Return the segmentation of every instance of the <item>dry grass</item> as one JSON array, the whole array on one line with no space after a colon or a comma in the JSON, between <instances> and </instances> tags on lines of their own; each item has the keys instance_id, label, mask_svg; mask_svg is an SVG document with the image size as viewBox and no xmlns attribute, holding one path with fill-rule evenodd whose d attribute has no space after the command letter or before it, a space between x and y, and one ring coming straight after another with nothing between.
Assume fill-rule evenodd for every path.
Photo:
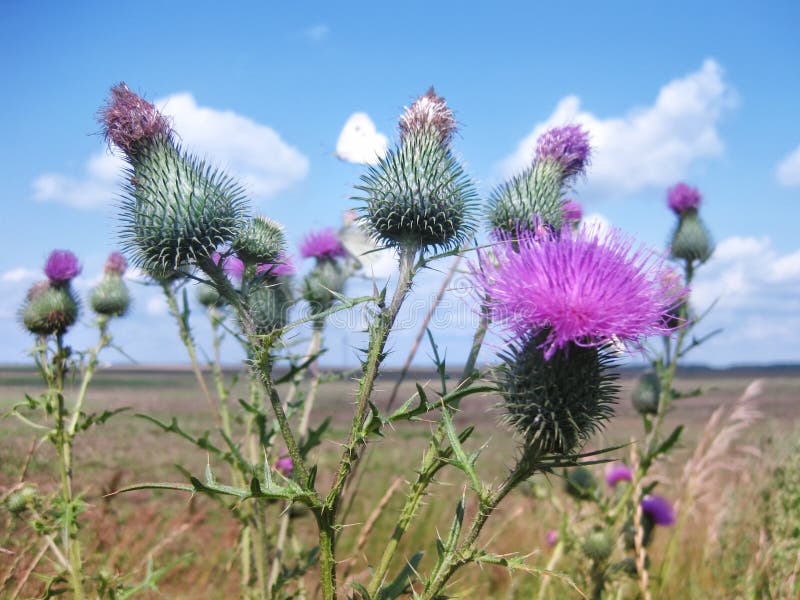
<instances>
[{"instance_id":1,"label":"dry grass","mask_svg":"<svg viewBox=\"0 0 800 600\"><path fill-rule=\"evenodd\" d=\"M77 489L85 489L88 506L82 540L88 551L89 571L142 572L151 557L157 566L173 565L159 585L162 598L228 598L237 596L236 524L225 508L206 498L190 499L184 494L139 492L104 499L107 490L141 481L181 481L175 463L202 474L207 456L180 440L157 432L154 427L130 414L141 411L163 419L175 415L186 429L199 433L214 426L190 373L101 372L90 395L88 409L135 407L77 441ZM687 582L677 597L720 597L722 588L714 585L715 554L707 552L709 540L718 534L718 495L734 480L753 487L762 486L765 469L754 469L754 450L768 437L794 435L793 422L800 412L800 377L789 374L765 378L761 396L737 401L753 377L706 374L700 379L685 377L677 385L687 390L702 385L705 396L679 401L666 426L687 423L684 442L661 475L673 484L668 493L681 498L681 511L692 524L684 529L674 567ZM375 443L362 488L339 543L340 557L353 577L361 580L368 571L367 557L376 560L394 524L393 519L403 501L405 484L393 484L399 478L408 479L419 461L427 441L429 425L422 423L400 426ZM553 526L556 511L525 487L508 498L483 535L494 551L532 553L531 563L544 568L551 554L544 544L544 532ZM457 424L476 423L478 432L470 447L486 445L478 467L486 480L499 480L514 458L515 442L499 425L492 397L477 397L464 405ZM418 522L405 538L397 557L409 557L418 550L426 550L423 571L433 561L433 531L445 531L463 483L454 474L445 472L440 485L434 488L421 509ZM531 598L539 587L536 576L510 575L502 567L469 567L458 574L455 588L465 597ZM9 577L4 595L32 564L40 547L26 544L29 534L2 515L0 545L15 554L0 556L0 578ZM5 490L16 482L33 437L13 420L0 421L0 484ZM349 420L353 385L337 382L321 387L314 422L333 417L333 439L341 439ZM640 423L625 399L632 380L626 378L619 413L593 447L626 442L642 433ZM35 393L39 387L28 373L7 372L0 374L0 412L27 393ZM51 448L44 444L28 466L28 477L47 492L55 482ZM327 485L339 448L332 440L318 449L319 485ZM550 583L551 598L570 597L567 586ZM652 551L654 563L663 556L668 539L661 537ZM312 543L310 523L300 519L301 537ZM756 541L760 531L743 527L740 534ZM31 595L38 584L31 577L22 595ZM393 386L384 381L379 406ZM411 393L414 384L403 384L399 398ZM374 532L366 541L358 539L365 526ZM47 571L50 567L43 558L35 568ZM665 594L677 594L674 584L663 588ZM541 480L540 484L561 486L554 480ZM697 588L707 590L708 596L696 596ZM383 510L373 511L383 497ZM219 477L228 470L219 464Z\"/></svg>"}]
</instances>

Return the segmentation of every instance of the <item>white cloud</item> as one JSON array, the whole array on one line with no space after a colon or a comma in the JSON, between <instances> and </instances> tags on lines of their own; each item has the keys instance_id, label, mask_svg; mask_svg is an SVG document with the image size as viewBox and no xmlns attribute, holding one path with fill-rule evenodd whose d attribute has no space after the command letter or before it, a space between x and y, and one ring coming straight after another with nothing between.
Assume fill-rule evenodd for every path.
<instances>
[{"instance_id":1,"label":"white cloud","mask_svg":"<svg viewBox=\"0 0 800 600\"><path fill-rule=\"evenodd\" d=\"M718 328L724 330L716 347L712 344L699 357L715 363L725 359L725 355L734 352L727 360L740 360L744 357L751 362L765 362L778 359L796 361L799 357L796 341L800 334L800 250L784 254L777 251L768 237L730 237L719 243L710 261L699 269L692 290L692 303L699 313L716 301L717 303L700 327L699 334ZM751 344L744 352L742 344Z\"/></svg>"},{"instance_id":2,"label":"white cloud","mask_svg":"<svg viewBox=\"0 0 800 600\"><path fill-rule=\"evenodd\" d=\"M156 295L158 296L153 296L148 299L145 304L145 313L149 316L162 316L168 314L168 306L163 295Z\"/></svg>"},{"instance_id":3,"label":"white cloud","mask_svg":"<svg viewBox=\"0 0 800 600\"><path fill-rule=\"evenodd\" d=\"M627 194L652 186L666 186L684 177L691 163L696 160L720 155L725 148L718 132L718 124L725 110L735 104L735 94L723 78L723 70L713 59L707 59L699 70L671 81L662 87L652 105L632 108L622 117L601 118L581 108L581 100L576 96L567 96L560 101L548 119L536 125L531 133L520 142L516 150L498 165L499 174L504 178L517 173L528 165L533 155L537 139L547 128L570 123L580 123L589 130L594 151L589 173L589 185L593 191L603 194Z\"/></svg>"},{"instance_id":4,"label":"white cloud","mask_svg":"<svg viewBox=\"0 0 800 600\"><path fill-rule=\"evenodd\" d=\"M795 150L788 155L778 164L776 173L779 183L785 186L790 187L800 186L800 145Z\"/></svg>"},{"instance_id":5,"label":"white cloud","mask_svg":"<svg viewBox=\"0 0 800 600\"><path fill-rule=\"evenodd\" d=\"M360 164L377 164L378 160L385 155L388 145L388 140L386 136L377 131L376 127L368 115L362 112L356 112L349 117L340 134L336 146L336 155L339 159L349 162Z\"/></svg>"},{"instance_id":6,"label":"white cloud","mask_svg":"<svg viewBox=\"0 0 800 600\"><path fill-rule=\"evenodd\" d=\"M7 283L16 283L30 281L36 278L40 275L40 272L31 269L23 268L15 268L0 274L0 282Z\"/></svg>"},{"instance_id":7,"label":"white cloud","mask_svg":"<svg viewBox=\"0 0 800 600\"><path fill-rule=\"evenodd\" d=\"M171 118L181 144L193 154L221 167L237 179L254 198L268 198L306 177L309 169L309 161L300 151L286 143L274 129L234 112L199 106L191 94L181 93L156 101L157 106ZM118 195L124 160L104 150L90 157L84 167L84 172L78 177L56 173L45 173L33 181L33 196L36 201L62 203L78 208L89 209L108 205Z\"/></svg>"},{"instance_id":8,"label":"white cloud","mask_svg":"<svg viewBox=\"0 0 800 600\"><path fill-rule=\"evenodd\" d=\"M329 35L330 31L330 27L324 24L316 24L312 26L305 29L303 33L306 38L310 41L315 43L323 41Z\"/></svg>"}]
</instances>

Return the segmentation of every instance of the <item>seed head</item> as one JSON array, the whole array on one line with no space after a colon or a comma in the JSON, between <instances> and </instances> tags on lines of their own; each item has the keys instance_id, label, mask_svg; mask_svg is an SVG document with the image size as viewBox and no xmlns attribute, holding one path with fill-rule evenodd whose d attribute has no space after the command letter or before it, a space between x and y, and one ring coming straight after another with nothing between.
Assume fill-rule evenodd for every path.
<instances>
[{"instance_id":1,"label":"seed head","mask_svg":"<svg viewBox=\"0 0 800 600\"><path fill-rule=\"evenodd\" d=\"M161 136L169 138L172 132L169 120L160 113L153 104L147 101L129 89L126 84L122 82L112 87L107 104L101 108L98 114L98 119L103 126L106 140L121 149L130 157L135 155L146 145L157 137Z\"/></svg>"},{"instance_id":2,"label":"seed head","mask_svg":"<svg viewBox=\"0 0 800 600\"><path fill-rule=\"evenodd\" d=\"M435 131L441 144L448 146L457 130L457 124L453 112L448 106L444 98L437 95L431 86L426 93L418 98L410 107L406 107L403 114L400 118L399 127L401 140L405 140L410 135L428 129Z\"/></svg>"}]
</instances>

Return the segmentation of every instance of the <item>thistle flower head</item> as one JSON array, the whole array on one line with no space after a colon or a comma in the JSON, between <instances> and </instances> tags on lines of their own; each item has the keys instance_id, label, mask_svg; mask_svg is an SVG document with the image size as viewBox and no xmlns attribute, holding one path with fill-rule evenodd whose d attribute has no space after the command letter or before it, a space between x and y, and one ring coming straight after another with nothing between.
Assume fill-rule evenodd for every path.
<instances>
[{"instance_id":1,"label":"thistle flower head","mask_svg":"<svg viewBox=\"0 0 800 600\"><path fill-rule=\"evenodd\" d=\"M121 276L125 273L127 266L127 262L124 256L118 252L112 252L108 257L105 263L104 272L108 274L113 273Z\"/></svg>"},{"instance_id":2,"label":"thistle flower head","mask_svg":"<svg viewBox=\"0 0 800 600\"><path fill-rule=\"evenodd\" d=\"M614 538L612 538L608 531L598 529L590 532L583 541L581 548L585 556L591 560L600 563L607 560L611 555L614 549Z\"/></svg>"},{"instance_id":3,"label":"thistle flower head","mask_svg":"<svg viewBox=\"0 0 800 600\"><path fill-rule=\"evenodd\" d=\"M550 129L541 135L537 141L535 156L536 161L555 161L563 170L565 177L571 177L584 172L589 160L591 152L588 133L579 125L568 125Z\"/></svg>"},{"instance_id":4,"label":"thistle flower head","mask_svg":"<svg viewBox=\"0 0 800 600\"><path fill-rule=\"evenodd\" d=\"M581 220L583 213L582 205L577 200L571 199L566 199L562 206L563 216L565 221L577 222Z\"/></svg>"},{"instance_id":5,"label":"thistle flower head","mask_svg":"<svg viewBox=\"0 0 800 600\"><path fill-rule=\"evenodd\" d=\"M281 473L284 477L289 478L292 476L294 467L292 457L285 455L277 459L275 463L275 467L277 471Z\"/></svg>"},{"instance_id":6,"label":"thistle flower head","mask_svg":"<svg viewBox=\"0 0 800 600\"><path fill-rule=\"evenodd\" d=\"M586 467L578 466L566 472L565 479L565 491L570 495L577 499L586 500L591 498L597 489L597 482L592 471Z\"/></svg>"},{"instance_id":7,"label":"thistle flower head","mask_svg":"<svg viewBox=\"0 0 800 600\"><path fill-rule=\"evenodd\" d=\"M523 337L521 342L512 342L501 356L503 363L497 370L497 382L501 393L502 405L506 412L505 418L524 438L525 447L540 452L554 454L568 454L580 445L601 427L602 423L612 415L617 389L613 360L606 348L582 347L572 344L546 357L542 346L547 333L543 332L535 336Z\"/></svg>"},{"instance_id":8,"label":"thistle flower head","mask_svg":"<svg viewBox=\"0 0 800 600\"><path fill-rule=\"evenodd\" d=\"M688 211L692 210L696 211L700 205L702 197L698 189L681 182L668 189L667 196L667 201L668 207L678 215L682 215Z\"/></svg>"},{"instance_id":9,"label":"thistle flower head","mask_svg":"<svg viewBox=\"0 0 800 600\"><path fill-rule=\"evenodd\" d=\"M607 485L612 488L616 487L617 484L623 481L631 482L633 478L633 473L627 466L621 463L609 463L606 468L605 473L605 480Z\"/></svg>"},{"instance_id":10,"label":"thistle flower head","mask_svg":"<svg viewBox=\"0 0 800 600\"><path fill-rule=\"evenodd\" d=\"M343 290L348 276L347 271L342 263L329 260L319 260L314 268L306 276L303 281L303 296L309 303L315 312L321 312L331 307Z\"/></svg>"},{"instance_id":11,"label":"thistle flower head","mask_svg":"<svg viewBox=\"0 0 800 600\"><path fill-rule=\"evenodd\" d=\"M222 259L222 269L229 278L234 279L241 280L243 276L245 268L244 262L234 254L229 254L223 258L218 252L213 252L210 257L215 264L219 265Z\"/></svg>"},{"instance_id":12,"label":"thistle flower head","mask_svg":"<svg viewBox=\"0 0 800 600\"><path fill-rule=\"evenodd\" d=\"M406 107L403 114L400 118L399 125L401 141L414 133L427 129L435 131L442 145L449 145L457 129L457 123L452 110L448 107L444 98L437 95L431 86L426 93L418 98L410 107Z\"/></svg>"},{"instance_id":13,"label":"thistle flower head","mask_svg":"<svg viewBox=\"0 0 800 600\"><path fill-rule=\"evenodd\" d=\"M67 283L76 276L79 275L82 269L75 254L68 250L53 250L48 257L44 269L44 271L50 282L55 285L59 285Z\"/></svg>"},{"instance_id":14,"label":"thistle flower head","mask_svg":"<svg viewBox=\"0 0 800 600\"><path fill-rule=\"evenodd\" d=\"M670 333L664 315L686 295L687 290L679 285L677 275L664 265L662 257L642 249L634 249L632 240L616 230L602 234L596 229L583 228L572 234L540 238L524 233L516 239L508 238L495 247L496 265L484 260L482 265L472 265L472 273L481 297L489 297L488 307L494 321L503 324L516 338L544 332L545 359L552 357L556 351L570 346L587 347L624 343L638 347L645 336Z\"/></svg>"},{"instance_id":15,"label":"thistle flower head","mask_svg":"<svg viewBox=\"0 0 800 600\"><path fill-rule=\"evenodd\" d=\"M170 137L172 131L168 119L161 114L154 105L130 90L123 81L111 88L109 100L105 106L100 109L98 119L103 126L107 142L112 143L122 150L129 156L135 155L143 146L159 136Z\"/></svg>"},{"instance_id":16,"label":"thistle flower head","mask_svg":"<svg viewBox=\"0 0 800 600\"><path fill-rule=\"evenodd\" d=\"M303 240L300 246L300 253L303 258L315 258L319 260L327 259L331 260L348 256L347 251L341 242L336 232L331 227L308 233Z\"/></svg>"},{"instance_id":17,"label":"thistle flower head","mask_svg":"<svg viewBox=\"0 0 800 600\"><path fill-rule=\"evenodd\" d=\"M669 526L674 524L676 519L674 510L670 502L663 496L649 494L642 498L641 503L642 510L645 516L651 520L654 525Z\"/></svg>"},{"instance_id":18,"label":"thistle flower head","mask_svg":"<svg viewBox=\"0 0 800 600\"><path fill-rule=\"evenodd\" d=\"M681 214L678 222L675 227L670 244L670 253L675 258L691 262L705 263L714 252L714 243L708 230L697 211L690 209Z\"/></svg>"},{"instance_id":19,"label":"thistle flower head","mask_svg":"<svg viewBox=\"0 0 800 600\"><path fill-rule=\"evenodd\" d=\"M248 264L255 264L275 261L278 255L284 250L286 243L283 226L277 222L264 216L257 215L250 221L248 225L239 232L232 244L232 248L243 261Z\"/></svg>"},{"instance_id":20,"label":"thistle flower head","mask_svg":"<svg viewBox=\"0 0 800 600\"><path fill-rule=\"evenodd\" d=\"M256 275L263 275L273 277L286 277L294 275L296 271L291 257L284 253L281 252L274 263L263 263L256 266Z\"/></svg>"},{"instance_id":21,"label":"thistle flower head","mask_svg":"<svg viewBox=\"0 0 800 600\"><path fill-rule=\"evenodd\" d=\"M33 294L29 293L29 298L23 306L20 315L23 326L30 332L37 335L47 335L62 334L77 321L79 310L78 302L67 285L49 285L46 289L42 289Z\"/></svg>"},{"instance_id":22,"label":"thistle flower head","mask_svg":"<svg viewBox=\"0 0 800 600\"><path fill-rule=\"evenodd\" d=\"M546 532L545 537L546 542L549 547L554 547L557 543L559 539L559 534L558 530L551 529Z\"/></svg>"},{"instance_id":23,"label":"thistle flower head","mask_svg":"<svg viewBox=\"0 0 800 600\"><path fill-rule=\"evenodd\" d=\"M51 288L50 280L43 280L35 283L29 288L26 294L26 300L30 301L44 292Z\"/></svg>"},{"instance_id":24,"label":"thistle flower head","mask_svg":"<svg viewBox=\"0 0 800 600\"><path fill-rule=\"evenodd\" d=\"M121 276L114 271L107 273L98 285L91 291L90 298L90 304L93 311L100 315L110 317L119 317L124 315L128 310L130 306L130 297L129 292L125 283Z\"/></svg>"}]
</instances>

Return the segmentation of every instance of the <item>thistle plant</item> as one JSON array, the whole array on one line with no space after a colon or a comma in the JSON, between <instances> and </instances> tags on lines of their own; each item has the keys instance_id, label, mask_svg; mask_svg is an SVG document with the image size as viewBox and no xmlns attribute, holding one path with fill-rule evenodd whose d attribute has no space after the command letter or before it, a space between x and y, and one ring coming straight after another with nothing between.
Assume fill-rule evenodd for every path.
<instances>
[{"instance_id":1,"label":"thistle plant","mask_svg":"<svg viewBox=\"0 0 800 600\"><path fill-rule=\"evenodd\" d=\"M591 510L583 520L574 520L560 532L564 548L581 549L576 540L600 529L619 542L614 544L614 550L601 560L583 551L590 565L584 574L591 585L593 598L601 598L609 590L620 589L630 577L636 581L644 598L650 596L653 583L649 572L653 568L648 551L657 527L680 525L670 500L654 492L659 480L652 477L652 470L679 444L684 426L678 425L669 434L663 431L664 419L675 400L700 394L700 389L685 394L675 388L676 371L680 361L690 351L718 332L697 338L693 333L700 320L691 310L688 292L675 296L649 333L662 339L663 351L647 350L652 366L640 376L632 392L631 401L643 424L643 436L632 448L630 467L619 463L610 464L606 472L607 495L597 490L578 499ZM682 276L666 270L662 282L664 289L689 290L698 267L708 260L713 250L713 244L699 214L701 194L695 189L681 182L667 191L667 205L677 216L669 247L669 256L682 267ZM658 575L661 585L668 580L680 531L672 531ZM634 293L628 296L634 303L639 296ZM555 568L557 560L548 565Z\"/></svg>"},{"instance_id":2,"label":"thistle plant","mask_svg":"<svg viewBox=\"0 0 800 600\"><path fill-rule=\"evenodd\" d=\"M497 555L480 542L480 534L500 503L533 474L593 463L596 452L582 453L583 444L607 422L618 394L614 369L617 352L641 349L649 335L669 337L683 324L687 290L661 258L617 231L606 234L576 226L580 209L565 197L575 180L584 173L590 154L588 134L578 126L555 127L540 137L531 166L493 192L484 215L494 242L470 264L481 319L463 375L454 386L447 381L445 362L433 336L429 335L437 379L436 399L423 385L395 411L382 413L373 398L395 321L418 272L441 258L463 254L478 229L477 195L453 148L458 123L446 102L431 89L405 109L399 120L397 142L377 165L368 168L356 187L361 223L378 246L397 250L399 271L390 298L388 286L360 299L345 296L346 252L333 230L316 231L305 238L300 254L315 261L299 290L311 312L292 321L289 270L281 227L264 217L250 218L243 193L230 177L205 165L177 146L167 118L121 83L100 115L108 138L128 160L126 198L121 207L122 235L131 258L159 280L168 297L201 386L205 385L191 331L186 293L180 308L176 292L190 280L196 280L215 329L224 327L241 341L249 369L250 398L239 402L246 416L244 431L235 432L228 414L219 414L219 438L192 435L177 425L148 420L196 444L211 456L204 478L190 475L188 484L141 484L125 489L166 488L230 499L229 509L241 521L240 549L243 595L270 599L303 592L304 576L318 559L317 581L322 598L333 599L347 589L358 598L386 600L408 594L425 599L442 598L453 576L468 564L498 564L513 570L534 572L521 555ZM359 491L348 486L369 442L379 436L389 437L391 424L424 420L433 422L428 446L408 486L397 523L378 556L367 557L372 572L368 582L340 581L336 544L346 523L341 509L345 496ZM361 303L369 306L368 340L361 363L351 423L334 470L319 478L314 449L327 433L326 422L312 430L309 419L320 378L314 363L324 349L322 333L326 317ZM483 482L477 470L481 449L469 449L472 427L458 431L453 419L463 401L485 392L499 395L504 419L519 442L519 451L499 482ZM434 564L423 567L421 552L399 566L396 554L425 496L445 468L464 478L465 486L446 538L437 538ZM289 518L295 506L304 506L316 526L318 548L301 553L301 561L290 568L286 543L292 535ZM607 529L592 528L580 545L593 562L592 579L597 589L604 589L604 566L614 551ZM495 326L507 339L498 367L482 374L474 368L488 327ZM310 322L313 334L307 352L298 359L289 352L293 329ZM220 483L211 461L228 463L230 482ZM228 386L218 380L218 404L226 405ZM465 517L469 501L478 507L469 521ZM286 375L279 375L275 365L288 362ZM283 399L277 389L280 383L290 384ZM311 380L303 390L306 370Z\"/></svg>"},{"instance_id":3,"label":"thistle plant","mask_svg":"<svg viewBox=\"0 0 800 600\"><path fill-rule=\"evenodd\" d=\"M10 512L26 520L32 532L42 537L56 567L55 575L43 574L50 594L69 592L76 598L86 598L89 581L84 570L79 533L81 526L80 516L85 507L82 493L75 489L75 465L74 456L76 441L81 433L106 421L120 410L87 413L84 408L89 388L99 364L99 354L113 344L108 328L111 319L124 315L129 305L129 295L122 277L126 267L125 259L118 253L112 253L107 260L103 280L91 291L89 303L95 315L98 334L98 344L84 352L75 352L66 342L66 336L80 315L80 303L72 288L72 282L82 271L77 256L68 250L53 250L43 267L47 279L36 283L29 289L20 311L21 324L37 338L32 354L46 391L37 396L26 395L26 401L13 406L6 416L13 416L54 446L56 452L60 487L54 496L41 495L35 488L22 482L7 498L6 505Z\"/></svg>"}]
</instances>

